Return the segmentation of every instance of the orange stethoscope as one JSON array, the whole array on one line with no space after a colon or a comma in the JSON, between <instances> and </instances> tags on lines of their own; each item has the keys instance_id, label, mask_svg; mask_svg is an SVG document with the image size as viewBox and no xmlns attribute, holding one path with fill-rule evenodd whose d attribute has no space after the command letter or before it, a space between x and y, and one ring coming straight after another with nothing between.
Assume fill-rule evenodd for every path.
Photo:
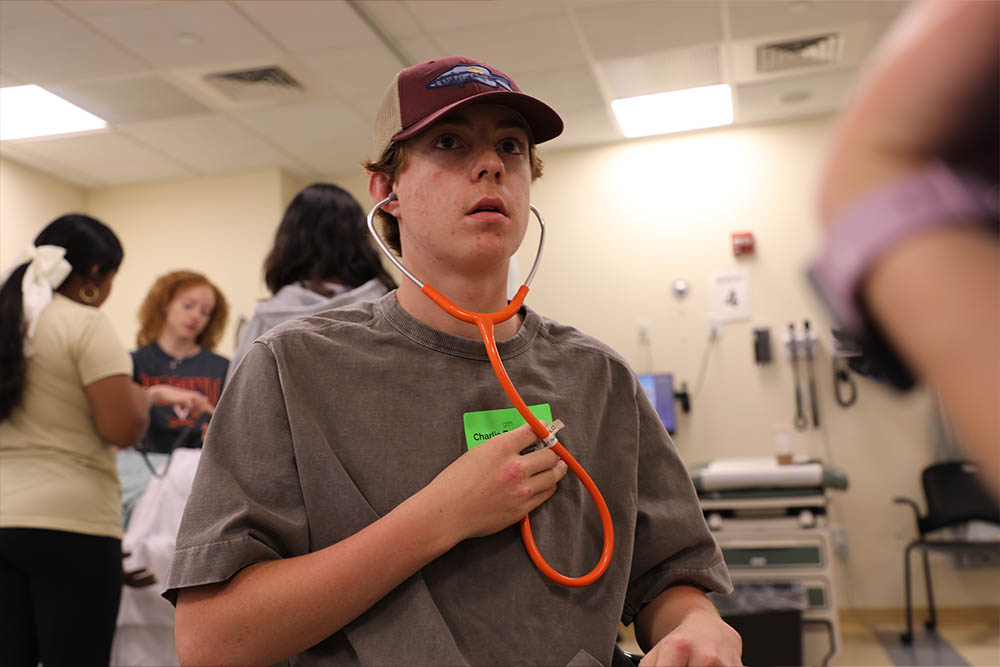
<instances>
[{"instance_id":1,"label":"orange stethoscope","mask_svg":"<svg viewBox=\"0 0 1000 667\"><path fill-rule=\"evenodd\" d=\"M564 586L581 587L591 584L603 575L609 566L613 552L614 536L613 523L606 503L595 483L579 463L530 410L513 385L500 358L494 334L494 326L509 319L519 311L538 267L544 245L545 223L539 211L533 204L529 206L541 226L541 235L535 260L525 282L505 309L492 313L476 313L460 308L432 287L424 283L404 267L386 245L375 229L373 219L375 212L387 203L397 199L394 192L375 205L367 216L368 228L385 256L430 299L451 316L477 326L496 377L510 401L538 438L555 452L585 487L598 511L603 529L604 543L598 563L589 573L579 577L569 577L558 572L544 560L533 538L529 516L523 517L520 523L522 538L529 556L537 568L549 579Z\"/></svg>"}]
</instances>

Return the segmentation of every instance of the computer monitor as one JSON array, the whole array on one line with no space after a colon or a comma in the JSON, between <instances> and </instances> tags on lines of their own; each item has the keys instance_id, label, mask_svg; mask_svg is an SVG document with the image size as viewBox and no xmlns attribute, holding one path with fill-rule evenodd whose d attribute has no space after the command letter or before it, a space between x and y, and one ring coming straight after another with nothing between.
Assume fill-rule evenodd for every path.
<instances>
[{"instance_id":1,"label":"computer monitor","mask_svg":"<svg viewBox=\"0 0 1000 667\"><path fill-rule=\"evenodd\" d=\"M676 422L674 405L675 401L671 374L639 374L637 377L647 396L657 412L665 428L672 436L675 432Z\"/></svg>"}]
</instances>

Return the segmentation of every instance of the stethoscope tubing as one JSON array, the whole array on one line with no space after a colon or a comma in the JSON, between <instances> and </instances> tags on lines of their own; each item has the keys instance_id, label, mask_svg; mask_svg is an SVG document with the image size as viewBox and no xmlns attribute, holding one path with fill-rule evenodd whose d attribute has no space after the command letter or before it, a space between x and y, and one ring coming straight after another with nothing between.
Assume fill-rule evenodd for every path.
<instances>
[{"instance_id":1,"label":"stethoscope tubing","mask_svg":"<svg viewBox=\"0 0 1000 667\"><path fill-rule=\"evenodd\" d=\"M545 236L545 222L535 205L529 206L542 227L537 254L527 278L505 309L492 313L477 313L460 308L431 286L424 283L408 270L402 264L390 251L374 227L374 213L382 206L397 198L394 192L387 197L373 206L367 217L369 231L389 260L429 298L451 316L477 326L496 377L508 398L536 436L552 448L584 486L594 503L601 521L604 539L601 555L595 567L587 574L577 577L569 577L555 570L541 555L533 536L528 514L521 519L520 526L523 542L530 558L537 568L552 581L568 587L581 587L589 585L601 577L610 565L614 544L613 522L607 504L593 480L580 464L530 410L515 388L502 362L496 344L494 326L514 316L520 309L539 265Z\"/></svg>"}]
</instances>

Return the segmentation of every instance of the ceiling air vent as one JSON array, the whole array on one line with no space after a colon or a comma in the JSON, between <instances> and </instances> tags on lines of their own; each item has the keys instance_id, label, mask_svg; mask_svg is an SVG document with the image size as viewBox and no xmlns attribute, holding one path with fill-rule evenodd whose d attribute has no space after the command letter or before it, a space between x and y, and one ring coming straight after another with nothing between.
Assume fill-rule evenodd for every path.
<instances>
[{"instance_id":1,"label":"ceiling air vent","mask_svg":"<svg viewBox=\"0 0 1000 667\"><path fill-rule=\"evenodd\" d=\"M300 96L305 90L304 86L280 66L268 66L257 68L208 74L204 76L205 81L230 99L236 101L270 100Z\"/></svg>"},{"instance_id":2,"label":"ceiling air vent","mask_svg":"<svg viewBox=\"0 0 1000 667\"><path fill-rule=\"evenodd\" d=\"M813 67L834 64L840 59L842 42L840 35L835 32L817 36L760 45L756 50L757 73L766 73L782 71L797 68Z\"/></svg>"}]
</instances>

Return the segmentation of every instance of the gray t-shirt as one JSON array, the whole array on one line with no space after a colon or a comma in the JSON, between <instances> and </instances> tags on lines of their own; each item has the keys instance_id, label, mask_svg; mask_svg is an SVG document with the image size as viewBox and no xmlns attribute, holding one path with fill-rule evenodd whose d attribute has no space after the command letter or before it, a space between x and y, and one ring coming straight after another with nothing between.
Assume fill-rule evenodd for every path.
<instances>
[{"instance_id":1,"label":"gray t-shirt","mask_svg":"<svg viewBox=\"0 0 1000 667\"><path fill-rule=\"evenodd\" d=\"M494 375L481 342L446 334L420 323L402 309L391 292L383 298L281 324L257 340L230 383L214 415L180 531L165 596L175 600L176 589L226 580L251 563L314 552L351 536L417 492L467 449L462 414L510 407ZM558 438L590 474L607 501L615 525L615 551L608 572L588 588L565 588L546 579L528 559L516 524L494 535L464 541L425 567L342 630L291 660L290 664L389 665L598 664L610 664L620 617L627 623L650 600L673 583L689 583L724 593L732 587L719 549L706 526L689 477L661 423L627 364L604 344L525 308L519 333L497 346L510 376L528 405L549 403L553 417L566 423ZM530 515L533 532L542 555L560 572L575 577L592 570L603 544L599 519L585 488L569 474L553 497Z\"/></svg>"}]
</instances>

